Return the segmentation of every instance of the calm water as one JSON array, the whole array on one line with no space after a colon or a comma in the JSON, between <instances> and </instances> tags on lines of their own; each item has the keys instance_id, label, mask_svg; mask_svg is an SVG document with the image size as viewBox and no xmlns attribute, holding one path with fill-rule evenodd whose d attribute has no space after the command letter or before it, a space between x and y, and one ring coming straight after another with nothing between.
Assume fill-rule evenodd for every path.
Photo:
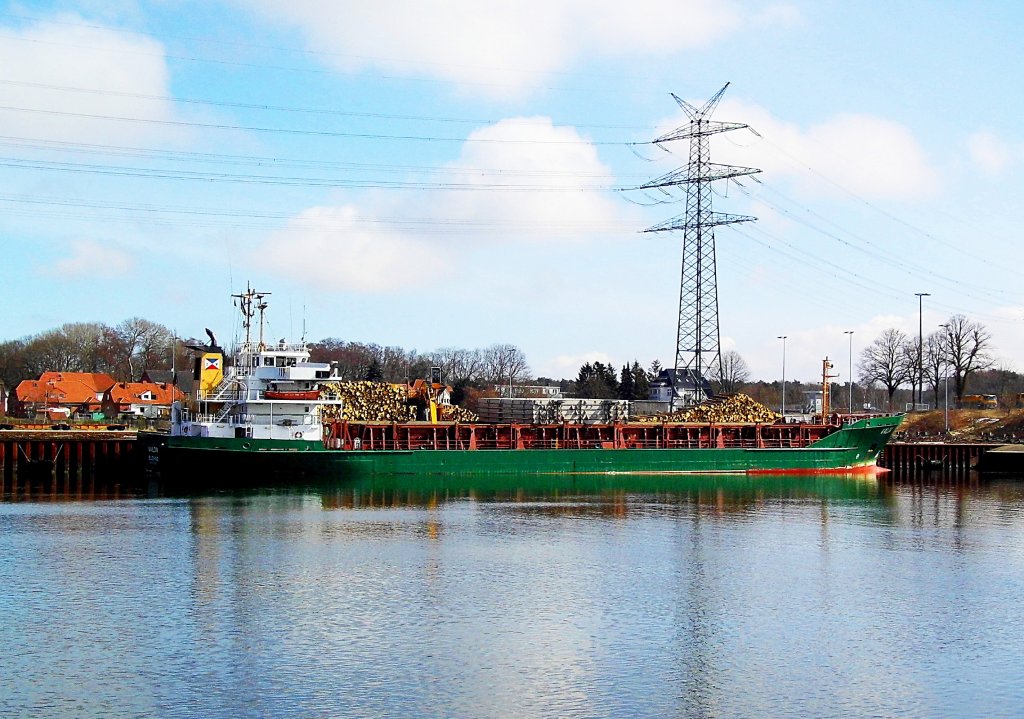
<instances>
[{"instance_id":1,"label":"calm water","mask_svg":"<svg viewBox=\"0 0 1024 719\"><path fill-rule=\"evenodd\" d=\"M585 480L565 489L540 482L397 481L171 498L160 487L6 487L0 515L0 716L603 717L806 717L810 716L999 717L1024 716L1024 481L882 481L825 477L781 480L725 478Z\"/></svg>"}]
</instances>

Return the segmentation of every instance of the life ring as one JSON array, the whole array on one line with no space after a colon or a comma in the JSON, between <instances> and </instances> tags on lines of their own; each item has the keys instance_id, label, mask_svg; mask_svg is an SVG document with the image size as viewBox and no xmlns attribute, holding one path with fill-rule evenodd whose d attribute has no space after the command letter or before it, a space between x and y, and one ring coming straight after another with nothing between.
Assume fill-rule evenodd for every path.
<instances>
[{"instance_id":1,"label":"life ring","mask_svg":"<svg viewBox=\"0 0 1024 719\"><path fill-rule=\"evenodd\" d=\"M294 438L299 439L303 437L302 432L295 432L294 437Z\"/></svg>"}]
</instances>

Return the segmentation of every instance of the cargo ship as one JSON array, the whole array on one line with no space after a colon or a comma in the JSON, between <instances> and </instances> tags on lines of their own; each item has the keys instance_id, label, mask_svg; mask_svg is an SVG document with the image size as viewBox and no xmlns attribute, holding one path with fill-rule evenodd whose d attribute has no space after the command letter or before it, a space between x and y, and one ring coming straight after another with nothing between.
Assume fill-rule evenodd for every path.
<instances>
[{"instance_id":1,"label":"cargo ship","mask_svg":"<svg viewBox=\"0 0 1024 719\"><path fill-rule=\"evenodd\" d=\"M141 435L149 463L168 477L196 471L226 473L242 478L264 473L334 477L341 480L386 475L458 474L463 475L733 474L869 472L875 470L877 457L900 421L900 416L869 417L850 422L794 423L770 422L717 423L616 421L605 423L484 423L439 420L431 398L425 418L375 422L344 419L338 376L331 364L312 362L306 343L266 342L262 336L266 294L249 290L237 296L246 336L229 367L225 367L223 352L212 340L197 359L198 397L193 409L177 402L172 406L170 433ZM260 313L258 338L250 338L250 327L255 311Z\"/></svg>"}]
</instances>

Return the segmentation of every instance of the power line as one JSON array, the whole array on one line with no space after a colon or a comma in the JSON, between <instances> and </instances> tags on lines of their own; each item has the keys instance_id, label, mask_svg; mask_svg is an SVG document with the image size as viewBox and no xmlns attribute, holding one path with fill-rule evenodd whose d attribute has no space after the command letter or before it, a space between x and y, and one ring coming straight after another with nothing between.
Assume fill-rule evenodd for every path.
<instances>
[{"instance_id":1,"label":"power line","mask_svg":"<svg viewBox=\"0 0 1024 719\"><path fill-rule=\"evenodd\" d=\"M535 169L511 173L503 168L464 167L379 163L365 163L291 158L283 157L180 151L122 145L107 145L7 136L0 136L0 146L45 152L54 151L93 155L150 159L178 162L195 162L240 165L328 169L339 169L360 171L397 172L417 171L433 174L457 174L494 175L505 177L577 177L615 179L615 175L608 173L593 173Z\"/></svg>"},{"instance_id":2,"label":"power line","mask_svg":"<svg viewBox=\"0 0 1024 719\"><path fill-rule=\"evenodd\" d=\"M349 224L333 223L320 218L303 218L292 211L278 211L141 204L99 200L89 201L52 197L10 196L0 195L0 202L16 206L20 204L33 205L32 210L5 209L5 215L43 216L91 220L138 222L138 218L128 218L115 214L88 214L42 209L38 207L61 207L104 211L113 210L133 214L145 214L147 224L157 222L179 226L208 226L213 221L223 220L218 226L263 228L270 224L257 222L237 223L236 219L285 221L299 229L309 226L320 228L347 228ZM636 231L632 225L604 225L600 224L515 221L494 221L431 217L369 216L355 216L347 219L350 223L404 227L438 227L447 230L495 230L506 229L529 232L560 231L583 232L623 232ZM155 217L161 215L204 218L202 222L190 223Z\"/></svg>"},{"instance_id":3,"label":"power line","mask_svg":"<svg viewBox=\"0 0 1024 719\"><path fill-rule=\"evenodd\" d=\"M996 263L967 250L951 242L944 240L885 209L881 207L813 168L805 162L759 133L754 133L767 144L805 170L892 221L922 236L969 258L975 263L980 262L996 268L1000 267Z\"/></svg>"},{"instance_id":4,"label":"power line","mask_svg":"<svg viewBox=\"0 0 1024 719\"><path fill-rule=\"evenodd\" d=\"M0 105L0 110L29 113L133 123L153 124L163 126L286 134L304 136L333 137L356 139L464 143L528 145L583 145L587 146L600 145L609 146L630 144L624 141L573 140L539 140L500 138L424 136L420 135L392 135L377 133L365 133L239 125L234 125L223 123L205 123L184 121L96 114L37 108L30 108Z\"/></svg>"},{"instance_id":5,"label":"power line","mask_svg":"<svg viewBox=\"0 0 1024 719\"><path fill-rule=\"evenodd\" d=\"M139 167L121 167L108 165L36 160L22 160L14 158L0 158L0 167L97 175L185 181L219 182L312 187L331 187L363 189L393 189L416 190L532 192L606 192L617 188L609 186L555 185L537 185L504 183L444 182L427 182L371 179L367 180L223 173L180 170L161 170Z\"/></svg>"},{"instance_id":6,"label":"power line","mask_svg":"<svg viewBox=\"0 0 1024 719\"><path fill-rule=\"evenodd\" d=\"M0 83L11 86L95 95L208 106L314 115L371 119L480 125L495 125L499 120L490 119L366 112L320 108L311 108L277 105L179 97L119 91L106 89L69 86L5 79L0 79ZM576 128L595 129L613 129L650 130L650 126L636 126L617 124L587 124L564 121L562 122ZM504 124L524 124L530 121L517 118L500 120Z\"/></svg>"},{"instance_id":7,"label":"power line","mask_svg":"<svg viewBox=\"0 0 1024 719\"><path fill-rule=\"evenodd\" d=\"M833 278L852 287L868 291L875 295L881 295L898 302L905 301L907 294L904 286L887 283L856 272L840 264L810 252L756 226L749 228L754 232L759 233L768 239L763 240L734 226L730 226L733 231L772 252L801 265L811 263L828 270ZM944 302L934 297L931 305L955 314L964 312L963 306ZM1006 321L1007 318L988 313L975 311L970 315L993 321ZM971 296L972 298L986 303L991 301ZM780 249L780 245L791 251Z\"/></svg>"},{"instance_id":8,"label":"power line","mask_svg":"<svg viewBox=\"0 0 1024 719\"><path fill-rule=\"evenodd\" d=\"M847 230L771 187L765 183L764 187L800 208L806 213L832 225L856 241L852 242L840 235L827 230L792 212L787 208L772 200L759 195L757 199L771 207L795 222L846 247L859 252L874 260L883 259L891 266L898 267L932 281L937 280L955 291L977 299L983 299L976 295L963 291L963 287L973 287L975 291L987 295L993 299L1009 296L1009 293L967 282L959 278L953 278L920 264L910 261L907 256L889 252L875 243ZM754 196L748 189L737 183L742 192L753 198ZM865 247L855 243L860 241Z\"/></svg>"}]
</instances>

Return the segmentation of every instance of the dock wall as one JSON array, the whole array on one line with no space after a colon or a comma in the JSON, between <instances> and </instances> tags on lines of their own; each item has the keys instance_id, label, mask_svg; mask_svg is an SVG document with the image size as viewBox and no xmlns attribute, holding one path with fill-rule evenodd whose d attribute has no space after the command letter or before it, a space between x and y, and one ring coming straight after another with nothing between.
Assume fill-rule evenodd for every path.
<instances>
[{"instance_id":1,"label":"dock wall","mask_svg":"<svg viewBox=\"0 0 1024 719\"><path fill-rule=\"evenodd\" d=\"M92 477L99 473L107 474L136 467L136 433L132 431L68 430L1 430L0 435L0 482L6 483L47 478L58 479L80 479Z\"/></svg>"},{"instance_id":2,"label":"dock wall","mask_svg":"<svg viewBox=\"0 0 1024 719\"><path fill-rule=\"evenodd\" d=\"M968 471L976 466L981 456L987 451L1001 445L990 443L928 443L890 442L884 449L878 460L879 466L896 471L920 469L942 469L956 471Z\"/></svg>"}]
</instances>

